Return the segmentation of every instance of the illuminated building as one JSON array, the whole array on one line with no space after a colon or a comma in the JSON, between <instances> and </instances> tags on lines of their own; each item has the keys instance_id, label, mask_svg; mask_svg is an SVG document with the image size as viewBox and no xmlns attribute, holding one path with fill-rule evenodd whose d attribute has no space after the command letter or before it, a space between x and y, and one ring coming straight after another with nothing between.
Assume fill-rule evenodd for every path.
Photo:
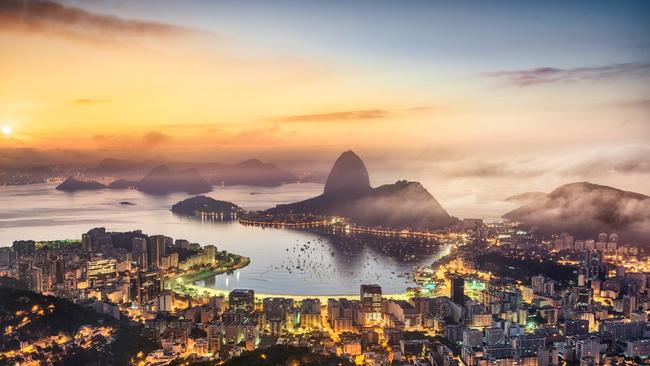
<instances>
[{"instance_id":1,"label":"illuminated building","mask_svg":"<svg viewBox=\"0 0 650 366\"><path fill-rule=\"evenodd\" d=\"M137 264L140 270L147 270L148 266L147 241L145 238L140 237L136 237L132 239L132 258Z\"/></svg>"},{"instance_id":2,"label":"illuminated building","mask_svg":"<svg viewBox=\"0 0 650 366\"><path fill-rule=\"evenodd\" d=\"M380 321L381 319L382 291L380 286L375 284L370 285L360 285L360 298L362 309L364 316L364 323L370 323Z\"/></svg>"},{"instance_id":3,"label":"illuminated building","mask_svg":"<svg viewBox=\"0 0 650 366\"><path fill-rule=\"evenodd\" d=\"M254 310L254 290L248 289L235 289L229 293L229 309L234 310L241 310L251 314Z\"/></svg>"},{"instance_id":4,"label":"illuminated building","mask_svg":"<svg viewBox=\"0 0 650 366\"><path fill-rule=\"evenodd\" d=\"M452 302L462 306L465 302L464 285L464 277L455 277L451 279L451 298Z\"/></svg>"},{"instance_id":5,"label":"illuminated building","mask_svg":"<svg viewBox=\"0 0 650 366\"><path fill-rule=\"evenodd\" d=\"M162 235L153 235L149 237L147 245L147 256L149 264L149 268L160 268L162 265L162 259L165 254L165 244L166 238Z\"/></svg>"},{"instance_id":6,"label":"illuminated building","mask_svg":"<svg viewBox=\"0 0 650 366\"><path fill-rule=\"evenodd\" d=\"M578 320L566 320L564 323L564 336L581 335L585 335L589 333L589 320L576 319Z\"/></svg>"},{"instance_id":7,"label":"illuminated building","mask_svg":"<svg viewBox=\"0 0 650 366\"><path fill-rule=\"evenodd\" d=\"M117 273L117 263L115 259L100 259L102 260L90 261L87 264L87 278L90 280L115 276Z\"/></svg>"}]
</instances>

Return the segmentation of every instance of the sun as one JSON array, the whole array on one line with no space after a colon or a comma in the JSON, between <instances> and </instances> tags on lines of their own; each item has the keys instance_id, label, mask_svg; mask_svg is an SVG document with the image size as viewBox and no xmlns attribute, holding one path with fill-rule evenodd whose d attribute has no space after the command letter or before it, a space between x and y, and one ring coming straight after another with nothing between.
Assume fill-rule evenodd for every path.
<instances>
[{"instance_id":1,"label":"sun","mask_svg":"<svg viewBox=\"0 0 650 366\"><path fill-rule=\"evenodd\" d=\"M8 125L3 125L0 130L3 135L8 136L12 133L12 127Z\"/></svg>"}]
</instances>

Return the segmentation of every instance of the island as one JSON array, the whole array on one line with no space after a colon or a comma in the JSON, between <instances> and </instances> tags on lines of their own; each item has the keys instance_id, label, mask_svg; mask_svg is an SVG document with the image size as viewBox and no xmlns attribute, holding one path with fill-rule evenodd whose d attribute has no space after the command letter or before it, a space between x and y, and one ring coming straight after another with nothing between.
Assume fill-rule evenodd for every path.
<instances>
[{"instance_id":1,"label":"island","mask_svg":"<svg viewBox=\"0 0 650 366\"><path fill-rule=\"evenodd\" d=\"M55 188L58 190L68 192L72 192L86 190L98 190L107 188L107 186L103 184L96 181L89 181L81 180L77 179L70 175L69 177Z\"/></svg>"},{"instance_id":2,"label":"island","mask_svg":"<svg viewBox=\"0 0 650 366\"><path fill-rule=\"evenodd\" d=\"M199 217L211 217L225 221L238 219L244 211L242 208L230 202L213 199L213 198L201 195L202 196L197 196L178 202L172 206L171 211L176 214Z\"/></svg>"}]
</instances>

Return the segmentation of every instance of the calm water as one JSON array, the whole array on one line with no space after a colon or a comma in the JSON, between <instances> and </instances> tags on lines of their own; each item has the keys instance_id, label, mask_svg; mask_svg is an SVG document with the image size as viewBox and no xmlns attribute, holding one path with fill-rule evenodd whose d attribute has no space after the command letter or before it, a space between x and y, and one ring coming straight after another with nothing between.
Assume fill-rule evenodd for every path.
<instances>
[{"instance_id":1,"label":"calm water","mask_svg":"<svg viewBox=\"0 0 650 366\"><path fill-rule=\"evenodd\" d=\"M0 187L0 246L7 246L17 239L47 240L52 239L77 239L90 228L102 226L111 231L143 230L146 234L163 234L177 239L182 238L204 245L208 244L252 258L249 266L231 275L223 275L207 281L206 285L222 289L251 288L261 293L318 295L357 294L360 283L380 283L386 293L397 293L414 284L403 275L416 263L401 263L382 256L369 249L363 249L354 255L341 253L331 246L328 239L314 234L288 230L242 226L235 222L225 223L206 222L176 216L169 211L172 204L191 196L184 194L174 194L162 197L148 195L132 190L120 191L108 190L68 193L56 191L51 183L25 186ZM217 199L230 201L250 210L269 208L279 203L289 203L319 194L322 190L322 184L291 184L275 188L244 187L217 187L209 195ZM129 201L136 205L120 205L120 201ZM436 256L422 259L430 263Z\"/></svg>"}]
</instances>

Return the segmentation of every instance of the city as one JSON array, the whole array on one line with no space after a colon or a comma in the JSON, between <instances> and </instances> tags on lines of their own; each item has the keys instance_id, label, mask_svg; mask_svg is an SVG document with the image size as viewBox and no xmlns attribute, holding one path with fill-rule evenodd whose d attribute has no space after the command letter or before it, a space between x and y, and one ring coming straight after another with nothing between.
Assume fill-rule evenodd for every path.
<instances>
[{"instance_id":1,"label":"city","mask_svg":"<svg viewBox=\"0 0 650 366\"><path fill-rule=\"evenodd\" d=\"M128 321L151 345L130 355L144 365L174 364L178 362L227 361L249 351L277 345L309 348L312 352L335 356L354 365L388 365L395 361L413 364L454 365L555 365L563 362L587 364L636 362L650 353L650 328L648 321L650 298L646 297L650 257L636 246L620 243L617 234L602 233L592 239L577 239L565 233L543 241L509 223L487 223L469 218L446 236L457 238L450 252L436 263L415 269L413 276L417 284L400 294L383 295L381 283L360 285L359 294L342 297L274 295L259 295L252 289L204 291L191 285L201 279L246 267L248 258L184 240L138 232L110 232L98 227L82 235L82 241L17 241L0 252L0 273L6 278L14 278L34 292L66 299L119 321ZM16 349L3 350L0 360L6 363L35 364L51 356L53 344L65 349L93 347L98 337L109 344L116 328L84 326L69 334L45 335L37 340L19 330L55 308L35 305L3 319L3 344L16 344Z\"/></svg>"},{"instance_id":2,"label":"city","mask_svg":"<svg viewBox=\"0 0 650 366\"><path fill-rule=\"evenodd\" d=\"M650 21L649 0L508 1L504 0L183 0L0 0L0 366L591 366L650 365Z\"/></svg>"}]
</instances>

